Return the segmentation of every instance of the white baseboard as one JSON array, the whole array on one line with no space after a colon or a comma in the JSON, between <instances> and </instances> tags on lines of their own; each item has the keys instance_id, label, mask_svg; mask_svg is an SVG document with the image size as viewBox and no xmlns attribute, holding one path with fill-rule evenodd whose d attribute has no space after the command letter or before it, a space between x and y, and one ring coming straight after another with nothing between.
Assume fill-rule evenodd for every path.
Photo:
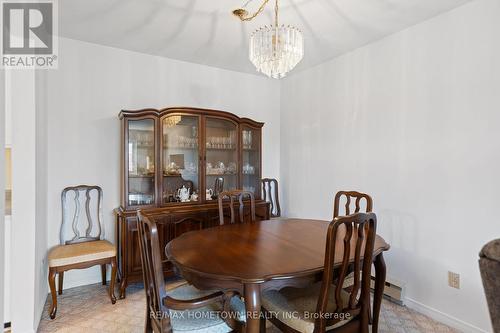
<instances>
[{"instance_id":1,"label":"white baseboard","mask_svg":"<svg viewBox=\"0 0 500 333\"><path fill-rule=\"evenodd\" d=\"M414 310L418 312L428 316L437 321L447 325L463 332L468 333L491 333L491 331L486 331L452 316L449 315L438 310L423 304L410 298L405 298L405 305Z\"/></svg>"}]
</instances>

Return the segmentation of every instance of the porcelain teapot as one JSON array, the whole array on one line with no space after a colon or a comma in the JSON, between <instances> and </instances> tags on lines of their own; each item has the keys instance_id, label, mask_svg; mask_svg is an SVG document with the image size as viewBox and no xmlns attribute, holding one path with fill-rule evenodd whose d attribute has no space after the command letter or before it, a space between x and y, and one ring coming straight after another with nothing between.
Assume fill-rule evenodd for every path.
<instances>
[{"instance_id":1,"label":"porcelain teapot","mask_svg":"<svg viewBox=\"0 0 500 333\"><path fill-rule=\"evenodd\" d=\"M181 202L186 202L190 200L190 194L189 196L190 189L185 187L183 184L182 188L178 189L177 193L177 197L179 198Z\"/></svg>"}]
</instances>

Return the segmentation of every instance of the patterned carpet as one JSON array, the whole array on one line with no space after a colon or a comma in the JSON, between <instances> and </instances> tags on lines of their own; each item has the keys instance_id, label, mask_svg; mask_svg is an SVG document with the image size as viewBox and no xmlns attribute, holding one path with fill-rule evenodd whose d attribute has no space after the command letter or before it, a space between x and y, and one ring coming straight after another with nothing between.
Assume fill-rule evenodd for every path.
<instances>
[{"instance_id":1,"label":"patterned carpet","mask_svg":"<svg viewBox=\"0 0 500 333\"><path fill-rule=\"evenodd\" d=\"M64 290L64 294L58 297L58 310L56 320L49 319L48 310L52 300L48 297L39 327L38 332L43 333L54 332L61 333L65 332L72 333L86 332L121 333L144 332L143 328L145 313L145 297L142 285L138 284L131 285L127 290L127 298L123 300L118 300L116 304L112 305L107 294L107 287L97 284ZM440 332L458 332L450 328L412 310L384 300L380 318L379 333L408 333L423 332L427 333ZM271 325L266 332L273 333L280 332ZM169 286L175 287L175 283Z\"/></svg>"}]
</instances>

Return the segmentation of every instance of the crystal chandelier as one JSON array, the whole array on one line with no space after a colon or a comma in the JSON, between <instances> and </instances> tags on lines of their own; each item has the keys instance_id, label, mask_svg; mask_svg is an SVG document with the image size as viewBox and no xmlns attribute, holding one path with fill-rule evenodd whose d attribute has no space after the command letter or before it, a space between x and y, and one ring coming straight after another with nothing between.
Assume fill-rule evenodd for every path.
<instances>
[{"instance_id":1,"label":"crystal chandelier","mask_svg":"<svg viewBox=\"0 0 500 333\"><path fill-rule=\"evenodd\" d=\"M278 0L275 1L275 20L273 25L261 27L252 33L250 37L250 45L249 58L259 72L276 79L282 78L298 64L302 60L304 53L304 39L301 31L295 27L288 25L287 26L278 24L279 11ZM250 21L262 12L269 0L265 0L253 15L249 15L247 11L243 8L234 10L233 14L237 16L243 21ZM246 7L251 0L250 0L242 7Z\"/></svg>"},{"instance_id":2,"label":"crystal chandelier","mask_svg":"<svg viewBox=\"0 0 500 333\"><path fill-rule=\"evenodd\" d=\"M169 116L164 119L163 121L164 125L168 128L176 126L181 120L181 116L179 115L172 115L174 116Z\"/></svg>"}]
</instances>

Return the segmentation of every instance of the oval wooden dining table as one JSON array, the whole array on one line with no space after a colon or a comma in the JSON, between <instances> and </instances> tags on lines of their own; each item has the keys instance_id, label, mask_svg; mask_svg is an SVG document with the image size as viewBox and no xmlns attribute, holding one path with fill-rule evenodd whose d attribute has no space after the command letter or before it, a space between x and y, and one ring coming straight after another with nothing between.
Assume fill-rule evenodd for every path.
<instances>
[{"instance_id":1,"label":"oval wooden dining table","mask_svg":"<svg viewBox=\"0 0 500 333\"><path fill-rule=\"evenodd\" d=\"M286 286L300 287L321 279L323 269L328 221L304 219L275 219L249 223L224 225L198 231L188 232L169 242L166 246L165 251L168 258L174 265L183 278L201 290L235 290L244 296L247 315L246 332L254 333L259 332L260 322L258 316L252 315L261 312L261 291L271 289L280 289ZM373 332L377 332L378 321L386 271L382 252L389 250L389 246L378 234L375 241L374 261L375 265L375 283L373 313ZM334 260L340 265L342 261L342 249ZM343 242L337 242L341 247Z\"/></svg>"}]
</instances>

